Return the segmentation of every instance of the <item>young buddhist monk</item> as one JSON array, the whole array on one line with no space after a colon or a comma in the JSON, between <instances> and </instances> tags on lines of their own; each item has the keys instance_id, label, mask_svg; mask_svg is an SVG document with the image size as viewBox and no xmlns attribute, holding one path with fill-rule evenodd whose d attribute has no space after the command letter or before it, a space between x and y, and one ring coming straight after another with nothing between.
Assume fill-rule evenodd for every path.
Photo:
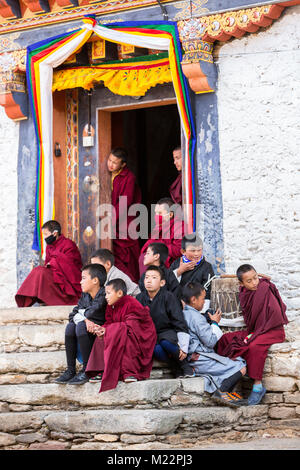
<instances>
[{"instance_id":1,"label":"young buddhist monk","mask_svg":"<svg viewBox=\"0 0 300 470\"><path fill-rule=\"evenodd\" d=\"M116 218L115 224L116 226L116 236L113 242L113 250L115 258L115 266L125 273L136 283L139 278L138 259L140 250L139 241L131 239L128 234L128 228L131 222L135 218L132 216L128 216L128 210L132 204L141 203L141 191L137 184L135 175L131 172L127 166L127 153L125 149L121 148L116 148L111 150L107 163L107 166L112 178L111 182L112 186L111 202L115 210ZM126 212L127 217L123 221L122 217Z\"/></svg>"},{"instance_id":2,"label":"young buddhist monk","mask_svg":"<svg viewBox=\"0 0 300 470\"><path fill-rule=\"evenodd\" d=\"M107 275L107 279L106 283L113 279L123 279L126 284L127 294L136 297L136 295L140 293L140 289L138 285L132 281L130 277L122 271L115 266L115 261L113 253L110 250L102 248L97 250L92 254L91 259L91 263L97 263L101 264L105 268Z\"/></svg>"},{"instance_id":3,"label":"young buddhist monk","mask_svg":"<svg viewBox=\"0 0 300 470\"><path fill-rule=\"evenodd\" d=\"M60 223L54 220L50 220L42 226L42 231L44 239L46 243L46 256L44 266L38 266L31 271L20 287L15 297L16 302L19 307L27 307L32 305L37 302L47 305L76 305L81 294L81 286L80 288L82 261L80 253L76 245L72 240L65 238L61 231Z\"/></svg>"},{"instance_id":4,"label":"young buddhist monk","mask_svg":"<svg viewBox=\"0 0 300 470\"><path fill-rule=\"evenodd\" d=\"M145 290L137 296L137 300L143 305L149 307L151 316L155 325L157 336L157 343L154 350L154 356L159 360L167 363L175 377L192 377L195 375L193 370L186 359L189 345L189 336L187 326L183 316L182 305L176 296L164 288L165 282L164 274L160 267L156 266L148 266L146 270L144 280Z\"/></svg>"},{"instance_id":5,"label":"young buddhist monk","mask_svg":"<svg viewBox=\"0 0 300 470\"><path fill-rule=\"evenodd\" d=\"M172 270L168 269L165 265L165 263L168 257L169 253L168 247L163 243L158 242L156 243L152 243L148 246L144 256L144 265L146 268L150 266L158 266L163 272L165 279L165 288L169 291L176 295L181 300L181 289L178 281ZM145 280L145 273L143 273L139 281L139 287L141 291L145 291L144 278Z\"/></svg>"},{"instance_id":6,"label":"young buddhist monk","mask_svg":"<svg viewBox=\"0 0 300 470\"><path fill-rule=\"evenodd\" d=\"M172 184L169 189L170 195L174 203L182 205L182 154L181 147L176 147L173 151L173 158L174 164L178 172L178 176L177 177Z\"/></svg>"},{"instance_id":7,"label":"young buddhist monk","mask_svg":"<svg viewBox=\"0 0 300 470\"><path fill-rule=\"evenodd\" d=\"M260 278L252 265L244 264L239 267L237 271L237 276L240 284L239 297L240 303L246 326L246 330L228 333L223 335L217 343L217 350L218 354L232 358L239 356L243 357L247 363L247 372L250 378L254 380L253 388L248 399L248 405L255 405L259 403L265 394L266 390L262 383L262 380L265 362L269 348L272 344L283 342L285 338L284 325L288 323L288 319L286 315L286 308L275 285L266 278Z\"/></svg>"},{"instance_id":8,"label":"young buddhist monk","mask_svg":"<svg viewBox=\"0 0 300 470\"><path fill-rule=\"evenodd\" d=\"M55 382L60 384L81 385L89 380L85 373L86 367L93 344L96 337L96 332L105 321L105 311L107 304L105 297L104 285L106 281L106 272L104 266L97 264L88 264L82 270L82 277L81 282L82 290L82 294L77 305L69 315L69 322L66 327L65 334L65 345L66 351L67 369ZM78 350L78 345L81 353L83 366L80 372L76 375L76 361Z\"/></svg>"},{"instance_id":9,"label":"young buddhist monk","mask_svg":"<svg viewBox=\"0 0 300 470\"><path fill-rule=\"evenodd\" d=\"M194 369L196 374L204 377L204 387L206 392L211 393L213 399L223 404L233 406L238 406L245 403L240 395L235 392L231 393L235 385L246 372L246 364L245 360L239 357L234 360L219 355L214 351L214 347L219 339L223 334L218 325L221 319L222 313L219 309L213 313L205 312L205 314L200 313L204 305L206 293L205 289L198 282L190 282L183 287L182 296L185 303L183 312L190 336L188 356L189 362Z\"/></svg>"},{"instance_id":10,"label":"young buddhist monk","mask_svg":"<svg viewBox=\"0 0 300 470\"><path fill-rule=\"evenodd\" d=\"M181 255L181 241L184 234L185 226L181 210L175 210L173 201L169 198L162 198L156 203L155 210L155 225L151 233L150 237L142 247L139 259L140 277L145 270L144 261L144 256L147 249L150 244L157 242L163 243L168 247L169 255L165 263L166 267L170 267L171 263Z\"/></svg>"},{"instance_id":11,"label":"young buddhist monk","mask_svg":"<svg viewBox=\"0 0 300 470\"><path fill-rule=\"evenodd\" d=\"M105 315L106 320L102 327L96 332L97 336L88 363L86 373L92 376L103 371L100 392L112 389L116 387L119 380L123 381L127 383L149 378L152 367L152 358L154 349L156 342L156 331L148 307L144 307L134 298L127 295L126 284L122 279L115 279L108 282L105 288L108 306Z\"/></svg>"},{"instance_id":12,"label":"young buddhist monk","mask_svg":"<svg viewBox=\"0 0 300 470\"><path fill-rule=\"evenodd\" d=\"M181 244L181 256L173 262L170 268L176 276L182 288L189 282L197 282L203 285L214 276L213 266L208 262L207 262L203 254L203 243L200 237L196 233L192 233L183 237ZM209 300L210 298L211 285L209 284L206 290L206 299Z\"/></svg>"}]
</instances>

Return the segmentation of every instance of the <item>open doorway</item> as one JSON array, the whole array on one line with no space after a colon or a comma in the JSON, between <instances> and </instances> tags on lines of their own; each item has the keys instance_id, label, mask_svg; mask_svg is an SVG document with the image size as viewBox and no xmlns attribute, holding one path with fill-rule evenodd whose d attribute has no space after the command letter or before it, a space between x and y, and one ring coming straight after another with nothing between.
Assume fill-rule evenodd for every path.
<instances>
[{"instance_id":1,"label":"open doorway","mask_svg":"<svg viewBox=\"0 0 300 470\"><path fill-rule=\"evenodd\" d=\"M112 147L121 146L127 149L129 156L128 166L135 174L142 192L142 201L150 211L151 204L155 204L161 197L169 197L169 187L178 174L173 162L172 150L180 144L180 120L176 104L166 106L149 107L124 111L120 111L112 113Z\"/></svg>"},{"instance_id":2,"label":"open doorway","mask_svg":"<svg viewBox=\"0 0 300 470\"><path fill-rule=\"evenodd\" d=\"M100 189L99 198L100 204L110 204L111 198L111 178L107 170L107 158L111 149L120 146L126 148L128 152L128 167L135 174L142 193L142 203L148 208L148 231L151 232L152 211L156 202L163 197L169 197L169 187L178 175L173 159L172 151L180 145L181 133L180 118L176 104L159 105L156 101L155 105L143 107L136 105L131 109L127 107L123 111L118 108L112 108L98 111L99 174ZM111 239L99 239L100 247L111 249ZM145 240L141 241L141 246Z\"/></svg>"}]
</instances>

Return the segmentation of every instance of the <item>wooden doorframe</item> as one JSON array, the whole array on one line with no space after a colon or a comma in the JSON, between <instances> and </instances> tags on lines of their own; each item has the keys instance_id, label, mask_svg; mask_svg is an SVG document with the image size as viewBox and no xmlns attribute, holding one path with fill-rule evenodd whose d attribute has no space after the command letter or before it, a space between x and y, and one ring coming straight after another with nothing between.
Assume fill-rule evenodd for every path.
<instances>
[{"instance_id":1,"label":"wooden doorframe","mask_svg":"<svg viewBox=\"0 0 300 470\"><path fill-rule=\"evenodd\" d=\"M111 177L107 168L107 158L112 147L112 112L128 111L137 109L154 107L165 106L176 104L176 98L167 98L165 99L151 100L146 102L118 105L113 106L109 105L96 109L96 118L97 138L99 170L99 205L106 204L111 204ZM99 243L99 247L108 249L112 251L112 240L107 238L103 239L100 238Z\"/></svg>"}]
</instances>

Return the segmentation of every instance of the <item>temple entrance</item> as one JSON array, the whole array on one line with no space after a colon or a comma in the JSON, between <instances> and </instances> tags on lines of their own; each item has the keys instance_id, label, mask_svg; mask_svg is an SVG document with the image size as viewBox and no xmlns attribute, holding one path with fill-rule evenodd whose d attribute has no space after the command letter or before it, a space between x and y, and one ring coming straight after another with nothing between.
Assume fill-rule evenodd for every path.
<instances>
[{"instance_id":1,"label":"temple entrance","mask_svg":"<svg viewBox=\"0 0 300 470\"><path fill-rule=\"evenodd\" d=\"M161 197L169 197L169 187L178 174L173 162L172 150L180 144L181 131L180 120L176 104L173 99L171 104L161 106L158 102L148 107L140 107L136 106L124 110L119 108L102 111L98 110L98 126L99 160L100 203L110 203L110 176L106 167L106 160L111 148L119 146L126 148L129 155L128 166L135 174L142 193L142 203L146 205L148 209L150 229L151 205L156 203ZM101 240L100 246L110 248L110 240Z\"/></svg>"}]
</instances>

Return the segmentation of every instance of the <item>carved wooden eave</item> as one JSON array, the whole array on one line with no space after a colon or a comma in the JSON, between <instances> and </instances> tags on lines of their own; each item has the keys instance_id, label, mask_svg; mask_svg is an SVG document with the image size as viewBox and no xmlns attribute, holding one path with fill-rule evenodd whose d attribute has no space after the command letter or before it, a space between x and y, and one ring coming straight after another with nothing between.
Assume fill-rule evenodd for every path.
<instances>
[{"instance_id":1,"label":"carved wooden eave","mask_svg":"<svg viewBox=\"0 0 300 470\"><path fill-rule=\"evenodd\" d=\"M275 20L279 18L286 6L300 4L300 0L269 5L214 15L203 16L198 18L192 18L178 22L178 27L181 40L185 53L182 62L183 71L189 82L191 89L196 93L201 93L214 92L217 78L217 73L214 65L213 54L213 46L216 41L227 41L232 38L240 38L247 33L255 33L261 29L270 26Z\"/></svg>"}]
</instances>

